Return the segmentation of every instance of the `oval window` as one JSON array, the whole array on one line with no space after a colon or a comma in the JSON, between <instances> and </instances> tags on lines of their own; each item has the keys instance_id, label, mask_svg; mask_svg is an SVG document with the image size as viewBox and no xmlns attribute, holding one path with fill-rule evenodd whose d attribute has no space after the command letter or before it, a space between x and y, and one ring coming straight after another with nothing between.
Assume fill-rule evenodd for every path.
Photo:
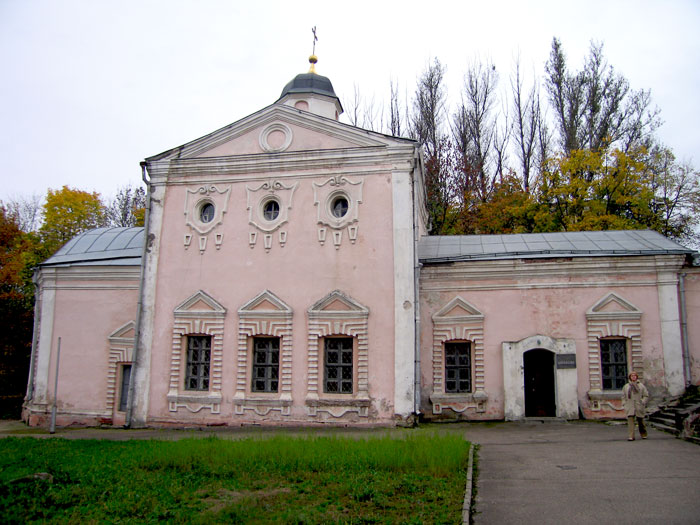
<instances>
[{"instance_id":1,"label":"oval window","mask_svg":"<svg viewBox=\"0 0 700 525\"><path fill-rule=\"evenodd\" d=\"M349 204L347 198L343 196L338 196L332 201L331 208L332 215L337 218L341 218L345 216L348 212Z\"/></svg>"},{"instance_id":2,"label":"oval window","mask_svg":"<svg viewBox=\"0 0 700 525\"><path fill-rule=\"evenodd\" d=\"M263 209L263 214L264 218L268 221L274 221L279 215L279 209L280 211L279 203L275 200L269 200L264 204Z\"/></svg>"},{"instance_id":3,"label":"oval window","mask_svg":"<svg viewBox=\"0 0 700 525\"><path fill-rule=\"evenodd\" d=\"M211 203L206 203L200 207L200 220L204 223L209 223L214 219L215 209L214 205Z\"/></svg>"}]
</instances>

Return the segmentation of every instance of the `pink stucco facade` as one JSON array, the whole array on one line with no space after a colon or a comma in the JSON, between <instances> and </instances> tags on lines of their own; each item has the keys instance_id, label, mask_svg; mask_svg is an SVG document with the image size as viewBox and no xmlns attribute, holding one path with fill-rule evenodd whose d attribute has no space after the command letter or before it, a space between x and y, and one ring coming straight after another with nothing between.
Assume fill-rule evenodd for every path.
<instances>
[{"instance_id":1,"label":"pink stucco facade","mask_svg":"<svg viewBox=\"0 0 700 525\"><path fill-rule=\"evenodd\" d=\"M683 272L683 276L685 292L685 302L686 308L685 325L687 332L688 356L688 361L687 368L690 373L690 382L695 385L700 385L700 323L697 322L700 318L700 269L696 268L692 268Z\"/></svg>"},{"instance_id":2,"label":"pink stucco facade","mask_svg":"<svg viewBox=\"0 0 700 525\"><path fill-rule=\"evenodd\" d=\"M575 383L572 411L565 413L564 392L556 392L556 412L548 415L564 417L578 417L578 410L586 418L620 417L622 413L618 390L607 392L601 384L600 340L608 338L626 339L631 368L639 371L652 394L658 399L668 393L666 366L664 350L660 313L660 275L670 269L677 272L684 263L684 257L665 258L595 258L472 262L426 265L421 272L422 380L423 387L422 409L440 418L445 410L448 418L457 415L470 419L508 419L524 415L524 410L508 413L506 397L518 395L505 384L508 374L524 366L521 354L516 362L507 362L504 345L519 342L535 336L568 342L566 354L575 354L575 374L567 381ZM437 408L433 398L440 395L443 344L450 340L472 341L477 351L474 364L475 393L465 396L457 394L443 396ZM473 309L470 319L465 319L464 306L436 315L457 298ZM483 391L483 400L479 400L477 393Z\"/></svg>"},{"instance_id":3,"label":"pink stucco facade","mask_svg":"<svg viewBox=\"0 0 700 525\"><path fill-rule=\"evenodd\" d=\"M144 426L219 425L376 425L411 424L418 419L503 420L530 417L621 418L620 390L603 353L615 351L616 366L639 372L657 403L700 381L700 316L700 274L689 251L650 231L639 235L623 232L583 242L584 250L557 251L551 247L581 242L560 233L556 241L490 238L428 238L425 186L419 144L341 124L333 117L342 109L327 85L318 92L293 92L269 107L199 139L147 159L143 164L149 204L145 229L106 229L82 234L44 264L36 274L38 288L32 363L23 417L31 425L45 425L55 404L58 425L75 423ZM61 347L57 397L54 393L59 336ZM488 251L495 241L503 243L501 250ZM464 250L449 251L463 242Z\"/></svg>"},{"instance_id":4,"label":"pink stucco facade","mask_svg":"<svg viewBox=\"0 0 700 525\"><path fill-rule=\"evenodd\" d=\"M25 411L25 419L31 425L48 425L48 415L53 402L56 383L56 367L59 367L57 395L57 425L80 423L123 423L123 414L118 414L118 388L120 365L131 361L131 349L115 340L115 334L122 330L133 341L133 329L128 325L135 318L138 287L138 269L128 268L112 269L106 280L101 280L105 273L93 268L72 268L43 269L38 296L40 316L35 329L36 342L33 359L33 377L30 384L32 399ZM60 338L60 356L57 352Z\"/></svg>"}]
</instances>

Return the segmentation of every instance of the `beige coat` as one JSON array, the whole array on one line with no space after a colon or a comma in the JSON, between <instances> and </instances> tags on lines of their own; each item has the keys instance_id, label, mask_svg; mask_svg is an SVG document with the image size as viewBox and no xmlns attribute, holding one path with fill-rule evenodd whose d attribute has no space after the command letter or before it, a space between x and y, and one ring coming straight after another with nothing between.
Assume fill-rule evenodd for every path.
<instances>
[{"instance_id":1,"label":"beige coat","mask_svg":"<svg viewBox=\"0 0 700 525\"><path fill-rule=\"evenodd\" d=\"M646 406L649 396L648 392L645 386L639 380L634 384L638 387L636 393L632 390L629 382L625 384L622 390L623 395L622 399L627 418L628 416L644 417L646 413Z\"/></svg>"}]
</instances>

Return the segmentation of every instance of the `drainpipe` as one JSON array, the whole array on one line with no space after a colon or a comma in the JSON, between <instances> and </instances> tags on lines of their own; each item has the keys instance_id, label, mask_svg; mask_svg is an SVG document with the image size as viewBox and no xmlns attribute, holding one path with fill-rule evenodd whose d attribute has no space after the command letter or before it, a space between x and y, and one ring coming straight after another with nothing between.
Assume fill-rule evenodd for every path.
<instances>
[{"instance_id":1,"label":"drainpipe","mask_svg":"<svg viewBox=\"0 0 700 525\"><path fill-rule=\"evenodd\" d=\"M689 352L687 321L687 315L685 289L685 275L683 271L679 272L679 285L681 328L681 338L682 336L681 347L682 356L684 367L684 371L685 387L687 388L692 382Z\"/></svg>"},{"instance_id":2,"label":"drainpipe","mask_svg":"<svg viewBox=\"0 0 700 525\"><path fill-rule=\"evenodd\" d=\"M125 428L131 428L135 388L135 380L138 363L138 356L144 290L146 257L148 251L149 229L149 223L151 196L150 182L147 176L146 162L141 162L140 164L142 171L142 179L146 187L146 195L144 219L144 239L141 258L140 271L139 287L135 325L134 343L132 353L132 367L129 379L128 393L127 398L127 408L125 418Z\"/></svg>"},{"instance_id":3,"label":"drainpipe","mask_svg":"<svg viewBox=\"0 0 700 525\"><path fill-rule=\"evenodd\" d=\"M420 297L419 280L421 264L418 259L418 247L419 235L417 221L417 215L419 212L416 191L420 186L416 189L416 175L421 173L422 167L421 157L419 148L416 148L413 175L411 179L413 204L413 215L414 271L414 382L414 414L417 420L420 414L421 390L421 371L420 360L421 338L420 307Z\"/></svg>"}]
</instances>

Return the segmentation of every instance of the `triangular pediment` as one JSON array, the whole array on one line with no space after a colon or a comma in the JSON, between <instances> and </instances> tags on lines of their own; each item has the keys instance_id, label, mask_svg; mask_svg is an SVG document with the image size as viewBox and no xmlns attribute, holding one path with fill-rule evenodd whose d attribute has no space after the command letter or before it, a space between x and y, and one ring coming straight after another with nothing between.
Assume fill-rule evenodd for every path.
<instances>
[{"instance_id":1,"label":"triangular pediment","mask_svg":"<svg viewBox=\"0 0 700 525\"><path fill-rule=\"evenodd\" d=\"M324 314L329 315L334 314L342 316L367 316L369 312L368 308L337 289L315 303L308 311L310 315L315 316Z\"/></svg>"},{"instance_id":2,"label":"triangular pediment","mask_svg":"<svg viewBox=\"0 0 700 525\"><path fill-rule=\"evenodd\" d=\"M180 315L195 316L224 316L227 310L217 301L205 292L200 290L175 308L174 312L176 316Z\"/></svg>"},{"instance_id":3,"label":"triangular pediment","mask_svg":"<svg viewBox=\"0 0 700 525\"><path fill-rule=\"evenodd\" d=\"M281 299L269 290L265 290L239 308L238 312L241 317L248 317L267 316L271 315L289 317L292 315L292 309Z\"/></svg>"},{"instance_id":4,"label":"triangular pediment","mask_svg":"<svg viewBox=\"0 0 700 525\"><path fill-rule=\"evenodd\" d=\"M587 312L587 317L639 317L643 313L636 306L616 294L611 292L594 304Z\"/></svg>"},{"instance_id":5,"label":"triangular pediment","mask_svg":"<svg viewBox=\"0 0 700 525\"><path fill-rule=\"evenodd\" d=\"M477 308L462 298L458 296L450 301L432 316L435 322L450 322L454 323L461 322L468 322L481 320L485 317Z\"/></svg>"},{"instance_id":6,"label":"triangular pediment","mask_svg":"<svg viewBox=\"0 0 700 525\"><path fill-rule=\"evenodd\" d=\"M130 321L117 329L108 336L109 340L122 339L128 339L132 340L135 336L135 321Z\"/></svg>"},{"instance_id":7,"label":"triangular pediment","mask_svg":"<svg viewBox=\"0 0 700 525\"><path fill-rule=\"evenodd\" d=\"M365 130L307 112L279 104L274 104L251 115L191 142L147 159L149 161L168 159L189 159L261 154L271 153L276 154L288 152L385 146L400 143L406 143L406 139L400 139Z\"/></svg>"}]
</instances>

